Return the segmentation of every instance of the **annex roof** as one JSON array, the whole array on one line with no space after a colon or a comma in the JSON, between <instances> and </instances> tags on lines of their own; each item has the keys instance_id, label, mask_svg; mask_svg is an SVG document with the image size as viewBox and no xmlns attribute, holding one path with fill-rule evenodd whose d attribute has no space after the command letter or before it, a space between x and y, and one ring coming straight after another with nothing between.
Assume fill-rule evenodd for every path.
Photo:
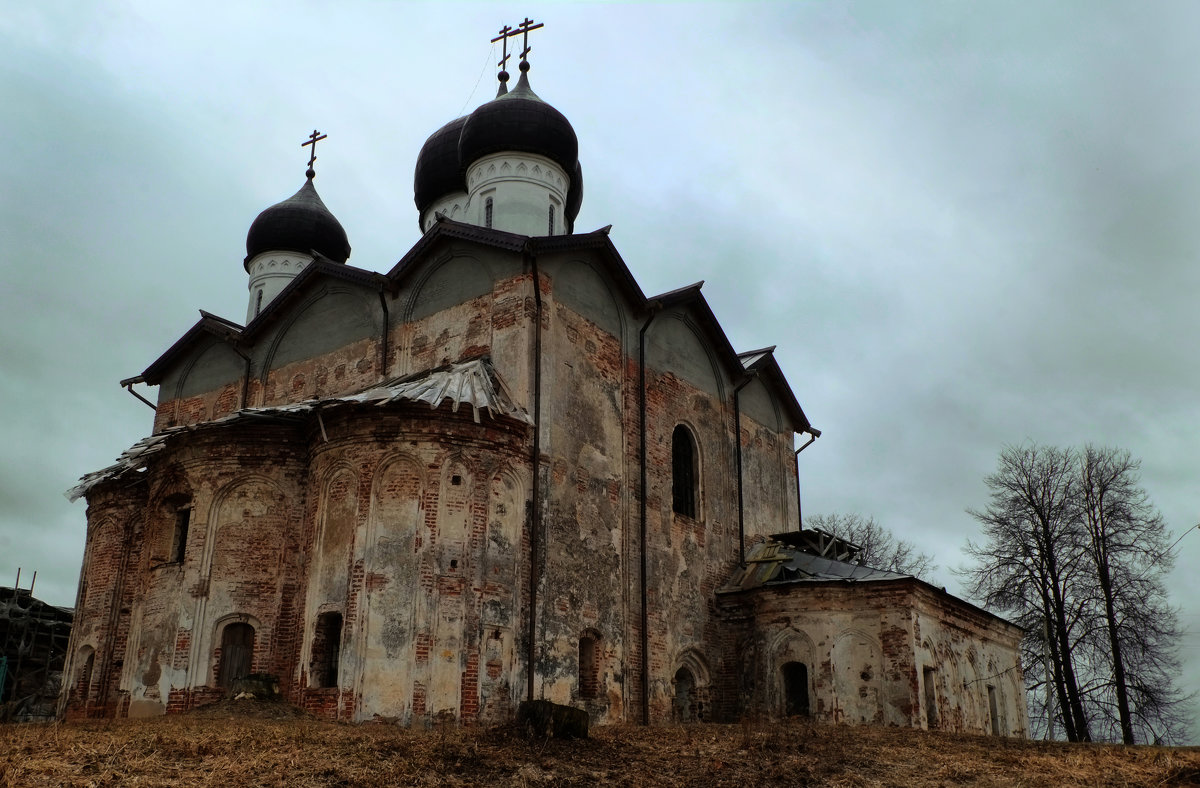
<instances>
[{"instance_id":1,"label":"annex roof","mask_svg":"<svg viewBox=\"0 0 1200 788\"><path fill-rule=\"evenodd\" d=\"M77 500L99 483L144 470L152 456L167 448L176 437L182 434L267 418L285 421L299 421L314 411L347 404L368 404L382 407L394 403L427 403L435 410L449 399L451 412L457 412L462 405L470 406L476 423L480 423L482 410L492 418L503 416L531 425L533 421L526 412L515 404L507 387L486 358L479 358L392 381L357 393L278 406L246 408L218 419L193 425L173 427L140 440L122 454L114 464L81 477L79 484L64 493L69 501Z\"/></svg>"}]
</instances>

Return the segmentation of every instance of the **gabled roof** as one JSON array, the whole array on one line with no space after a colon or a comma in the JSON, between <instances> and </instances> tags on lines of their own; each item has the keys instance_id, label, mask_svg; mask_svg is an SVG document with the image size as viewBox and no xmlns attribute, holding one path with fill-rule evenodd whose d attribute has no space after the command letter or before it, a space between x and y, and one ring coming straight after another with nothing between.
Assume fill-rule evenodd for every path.
<instances>
[{"instance_id":1,"label":"gabled roof","mask_svg":"<svg viewBox=\"0 0 1200 788\"><path fill-rule=\"evenodd\" d=\"M470 405L475 422L479 424L481 411L486 411L491 418L505 417L527 424L533 424L529 415L514 402L506 385L486 357L443 367L413 376L407 376L348 395L274 406L246 408L218 419L197 424L173 427L140 440L122 454L114 464L81 477L79 483L64 494L71 502L85 495L97 484L144 470L152 456L167 448L177 436L185 433L222 428L234 423L268 420L298 422L314 411L342 405L369 404L381 407L396 403L426 403L435 410L449 399L451 412L457 413L461 405Z\"/></svg>"},{"instance_id":2,"label":"gabled roof","mask_svg":"<svg viewBox=\"0 0 1200 788\"><path fill-rule=\"evenodd\" d=\"M701 291L703 281L653 296L646 296L609 237L611 225L588 233L547 236L526 236L455 221L439 215L438 220L406 254L384 275L329 260L318 254L245 328L226 320L208 314L143 373L141 378L152 385L157 383L169 365L205 332L240 343L250 341L268 326L318 278L330 277L374 288L387 288L394 294L401 284L438 245L453 241L463 241L510 252L526 252L537 255L559 254L585 250L596 250L600 261L640 316L648 316L655 308L681 306L689 310L709 337L730 377L736 380L748 373L760 375L782 402L793 424L805 432L813 430L773 355L774 347L737 354Z\"/></svg>"},{"instance_id":3,"label":"gabled roof","mask_svg":"<svg viewBox=\"0 0 1200 788\"><path fill-rule=\"evenodd\" d=\"M808 420L784 375L774 355L775 345L770 347L738 354L738 357L747 373L756 374L773 390L787 411L793 423L799 427L799 431L809 431L815 435L820 435L820 431L814 429Z\"/></svg>"},{"instance_id":4,"label":"gabled roof","mask_svg":"<svg viewBox=\"0 0 1200 788\"><path fill-rule=\"evenodd\" d=\"M140 374L141 381L136 378L129 379L130 382L144 382L150 385L157 385L167 370L174 361L198 342L211 336L223 340L235 339L242 335L243 327L229 320L199 309L201 317L186 333Z\"/></svg>"},{"instance_id":5,"label":"gabled roof","mask_svg":"<svg viewBox=\"0 0 1200 788\"><path fill-rule=\"evenodd\" d=\"M247 325L242 336L242 340L251 340L281 315L285 313L286 307L298 300L310 283L319 278L331 278L381 290L386 286L386 279L378 273L329 260L318 253L310 264L300 271Z\"/></svg>"}]
</instances>

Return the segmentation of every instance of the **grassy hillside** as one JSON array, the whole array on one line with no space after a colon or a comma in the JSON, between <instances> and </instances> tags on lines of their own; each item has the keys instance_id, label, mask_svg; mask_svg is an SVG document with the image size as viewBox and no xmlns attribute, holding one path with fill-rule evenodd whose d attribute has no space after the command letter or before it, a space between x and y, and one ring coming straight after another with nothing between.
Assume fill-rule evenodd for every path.
<instances>
[{"instance_id":1,"label":"grassy hillside","mask_svg":"<svg viewBox=\"0 0 1200 788\"><path fill-rule=\"evenodd\" d=\"M251 707L242 702L195 714L147 721L0 726L0 786L287 786L474 785L497 786L747 786L772 785L887 786L1167 786L1200 784L1200 749L1051 744L883 728L808 725L801 723L652 727L622 726L595 728L591 740L529 740L516 727L465 730L448 727L419 733L381 724L350 725L319 722L296 715L282 705Z\"/></svg>"}]
</instances>

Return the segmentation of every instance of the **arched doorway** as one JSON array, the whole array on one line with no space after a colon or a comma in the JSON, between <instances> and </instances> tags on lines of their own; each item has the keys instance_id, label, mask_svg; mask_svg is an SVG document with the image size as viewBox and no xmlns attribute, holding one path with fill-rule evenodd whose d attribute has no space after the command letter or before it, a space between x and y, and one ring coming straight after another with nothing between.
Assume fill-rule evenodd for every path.
<instances>
[{"instance_id":1,"label":"arched doorway","mask_svg":"<svg viewBox=\"0 0 1200 788\"><path fill-rule=\"evenodd\" d=\"M797 716L810 716L808 669L804 663L792 661L782 664L781 669L783 693L784 716L788 717Z\"/></svg>"},{"instance_id":2,"label":"arched doorway","mask_svg":"<svg viewBox=\"0 0 1200 788\"><path fill-rule=\"evenodd\" d=\"M676 672L674 679L673 716L678 722L688 722L697 720L696 707L696 681L691 671L686 667L681 667Z\"/></svg>"},{"instance_id":3,"label":"arched doorway","mask_svg":"<svg viewBox=\"0 0 1200 788\"><path fill-rule=\"evenodd\" d=\"M242 678L251 673L255 634L254 626L244 623L233 623L226 626L223 631L218 676L218 687L229 688L235 680Z\"/></svg>"}]
</instances>

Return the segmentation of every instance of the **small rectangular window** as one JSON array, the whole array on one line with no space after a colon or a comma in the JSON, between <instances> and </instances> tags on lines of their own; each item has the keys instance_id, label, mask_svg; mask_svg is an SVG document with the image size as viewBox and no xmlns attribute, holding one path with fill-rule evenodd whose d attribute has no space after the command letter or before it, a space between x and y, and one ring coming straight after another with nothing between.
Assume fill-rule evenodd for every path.
<instances>
[{"instance_id":1,"label":"small rectangular window","mask_svg":"<svg viewBox=\"0 0 1200 788\"><path fill-rule=\"evenodd\" d=\"M177 510L171 555L171 562L180 563L184 561L190 521L190 507Z\"/></svg>"}]
</instances>

